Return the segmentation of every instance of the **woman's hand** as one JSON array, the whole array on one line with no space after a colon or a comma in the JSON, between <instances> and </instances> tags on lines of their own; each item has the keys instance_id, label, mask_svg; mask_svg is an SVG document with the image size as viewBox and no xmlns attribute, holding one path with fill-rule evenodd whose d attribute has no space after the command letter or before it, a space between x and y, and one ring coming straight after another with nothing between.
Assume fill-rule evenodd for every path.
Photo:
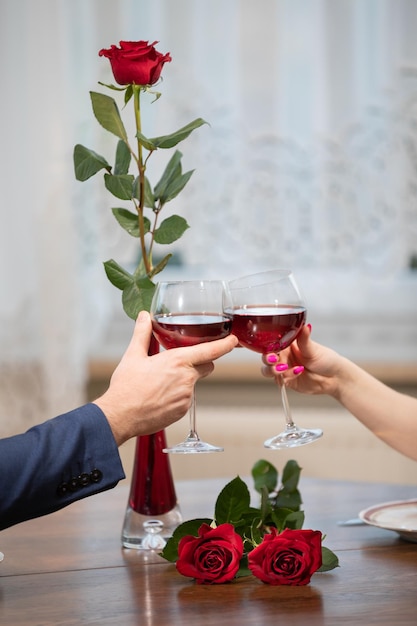
<instances>
[{"instance_id":1,"label":"woman's hand","mask_svg":"<svg viewBox=\"0 0 417 626\"><path fill-rule=\"evenodd\" d=\"M311 340L311 325L305 325L296 340L285 350L277 354L269 354L262 357L263 363L262 372L265 377L275 377L278 383L284 382L285 385L299 392L309 394L325 394L334 395L337 390L337 379L341 363L343 358L334 351Z\"/></svg>"}]
</instances>

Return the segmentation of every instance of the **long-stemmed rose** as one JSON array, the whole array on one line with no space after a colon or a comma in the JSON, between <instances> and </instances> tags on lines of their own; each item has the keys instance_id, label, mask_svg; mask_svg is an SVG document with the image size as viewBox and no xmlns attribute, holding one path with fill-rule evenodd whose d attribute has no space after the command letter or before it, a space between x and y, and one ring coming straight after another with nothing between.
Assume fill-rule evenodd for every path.
<instances>
[{"instance_id":1,"label":"long-stemmed rose","mask_svg":"<svg viewBox=\"0 0 417 626\"><path fill-rule=\"evenodd\" d=\"M112 208L112 212L120 225L128 234L139 239L141 256L136 268L132 274L112 259L104 263L106 273L111 283L122 291L123 307L128 316L135 320L141 309L149 309L155 287L152 279L165 268L173 254L167 254L157 264L153 262L154 243L169 244L179 239L188 228L187 220L174 214L160 222L160 214L165 205L179 194L188 182L194 171L182 172L181 152L176 150L167 164L159 181L153 188L145 174L150 157L159 149L172 149L185 139L196 129L206 123L201 117L171 134L150 138L143 133L141 114L141 94L146 93L158 99L161 94L149 89L159 81L164 64L172 61L169 53L163 54L157 51L154 42L150 44L146 41L131 42L121 41L118 47L113 45L108 49L100 50L99 55L109 59L115 80L120 86L104 85L110 89L124 92L124 105L132 100L136 131L134 145L129 139L117 105L114 99L102 93L90 92L93 111L96 118L103 127L118 138L113 167L105 158L94 151L79 144L74 147L74 166L77 180L84 181L104 169L104 183L107 190L118 199L131 202L134 211L121 207ZM151 220L145 213L146 209L150 211ZM129 172L133 161L134 173Z\"/></svg>"},{"instance_id":2,"label":"long-stemmed rose","mask_svg":"<svg viewBox=\"0 0 417 626\"><path fill-rule=\"evenodd\" d=\"M278 488L278 473L275 467L267 461L259 460L252 469L255 487L262 497L259 508L251 507L250 493L246 484L238 477L227 484L220 493L215 504L215 513L213 519L198 519L186 521L175 530L162 552L162 556L167 560L176 563L177 570L183 575L194 578L198 583L219 583L231 581L235 578L252 574L263 582L274 585L307 585L314 573L328 571L338 566L337 556L329 549L322 545L322 532L315 530L303 530L304 514L301 508L301 496L298 489L298 483L301 470L296 461L288 461L284 469L281 484Z\"/></svg>"}]
</instances>

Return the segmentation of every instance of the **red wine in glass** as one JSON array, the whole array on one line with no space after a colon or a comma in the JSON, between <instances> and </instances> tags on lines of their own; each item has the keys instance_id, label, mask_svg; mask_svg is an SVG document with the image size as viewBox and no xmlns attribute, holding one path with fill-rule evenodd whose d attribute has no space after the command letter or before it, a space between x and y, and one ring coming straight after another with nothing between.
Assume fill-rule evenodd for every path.
<instances>
[{"instance_id":1,"label":"red wine in glass","mask_svg":"<svg viewBox=\"0 0 417 626\"><path fill-rule=\"evenodd\" d=\"M289 346L299 333L306 320L306 309L303 307L287 305L280 305L272 307L268 305L262 305L233 309L233 316L232 331L238 338L242 346L262 354L277 353Z\"/></svg>"},{"instance_id":2,"label":"red wine in glass","mask_svg":"<svg viewBox=\"0 0 417 626\"><path fill-rule=\"evenodd\" d=\"M296 338L306 321L306 307L291 270L274 270L250 275L228 282L232 307L225 310L232 315L232 332L238 339L242 346L261 354L278 353L288 347ZM322 435L321 429L301 429L293 422L285 386L281 375L281 395L286 421L286 430L264 442L265 447L275 449L293 447L313 442Z\"/></svg>"},{"instance_id":3,"label":"red wine in glass","mask_svg":"<svg viewBox=\"0 0 417 626\"><path fill-rule=\"evenodd\" d=\"M155 315L152 321L153 332L158 341L163 347L167 349L190 346L223 338L230 334L232 322L230 316L215 314L205 313L201 314L197 313L170 313L169 315L159 314Z\"/></svg>"}]
</instances>

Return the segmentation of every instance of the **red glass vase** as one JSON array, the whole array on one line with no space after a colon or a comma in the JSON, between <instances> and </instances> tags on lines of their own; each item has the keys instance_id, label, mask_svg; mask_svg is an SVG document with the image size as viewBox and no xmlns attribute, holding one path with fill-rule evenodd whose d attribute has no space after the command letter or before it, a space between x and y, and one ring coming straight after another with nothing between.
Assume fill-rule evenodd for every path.
<instances>
[{"instance_id":1,"label":"red glass vase","mask_svg":"<svg viewBox=\"0 0 417 626\"><path fill-rule=\"evenodd\" d=\"M129 498L125 515L122 533L122 546L129 548L148 548L152 543L150 533L158 532L159 540L165 542L181 522L182 518L178 503L168 454L164 453L163 449L167 447L165 431L162 430L154 434L138 437L136 443L135 456ZM152 337L149 352L150 356L159 352L159 345L156 339Z\"/></svg>"}]
</instances>

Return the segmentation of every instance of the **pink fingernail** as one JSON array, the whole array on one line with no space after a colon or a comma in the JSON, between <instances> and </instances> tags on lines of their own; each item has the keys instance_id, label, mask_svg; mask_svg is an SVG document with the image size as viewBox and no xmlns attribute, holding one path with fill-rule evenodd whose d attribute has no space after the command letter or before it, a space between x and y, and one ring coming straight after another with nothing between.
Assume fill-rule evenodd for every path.
<instances>
[{"instance_id":1,"label":"pink fingernail","mask_svg":"<svg viewBox=\"0 0 417 626\"><path fill-rule=\"evenodd\" d=\"M299 366L294 368L294 374L296 375L301 374L304 370L304 366Z\"/></svg>"},{"instance_id":2,"label":"pink fingernail","mask_svg":"<svg viewBox=\"0 0 417 626\"><path fill-rule=\"evenodd\" d=\"M307 326L311 334L312 329L312 325L309 323L308 322Z\"/></svg>"},{"instance_id":3,"label":"pink fingernail","mask_svg":"<svg viewBox=\"0 0 417 626\"><path fill-rule=\"evenodd\" d=\"M267 357L267 359L268 363L273 364L277 362L277 356L274 354L269 354Z\"/></svg>"},{"instance_id":4,"label":"pink fingernail","mask_svg":"<svg viewBox=\"0 0 417 626\"><path fill-rule=\"evenodd\" d=\"M284 371L288 369L288 364L280 363L275 366L275 370L278 372L280 372Z\"/></svg>"}]
</instances>

